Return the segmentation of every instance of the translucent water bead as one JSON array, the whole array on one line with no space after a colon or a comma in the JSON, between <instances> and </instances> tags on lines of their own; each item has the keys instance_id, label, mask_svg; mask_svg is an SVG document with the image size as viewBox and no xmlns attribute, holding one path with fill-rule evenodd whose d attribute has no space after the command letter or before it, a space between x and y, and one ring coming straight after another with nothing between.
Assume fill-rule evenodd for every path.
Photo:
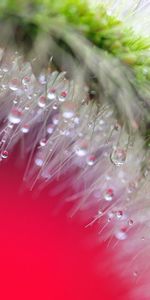
<instances>
[{"instance_id":1,"label":"translucent water bead","mask_svg":"<svg viewBox=\"0 0 150 300\"><path fill-rule=\"evenodd\" d=\"M62 114L65 119L70 119L74 117L75 115L76 110L76 106L75 103L71 102L72 101L68 101L63 104L61 110L62 108Z\"/></svg>"},{"instance_id":2,"label":"translucent water bead","mask_svg":"<svg viewBox=\"0 0 150 300\"><path fill-rule=\"evenodd\" d=\"M27 86L30 85L31 81L31 77L30 76L26 76L22 79L22 83L25 88Z\"/></svg>"},{"instance_id":3,"label":"translucent water bead","mask_svg":"<svg viewBox=\"0 0 150 300\"><path fill-rule=\"evenodd\" d=\"M37 158L39 157L35 158L35 162L36 166L41 167L43 167L41 166L45 163L44 162L42 158Z\"/></svg>"},{"instance_id":4,"label":"translucent water bead","mask_svg":"<svg viewBox=\"0 0 150 300\"><path fill-rule=\"evenodd\" d=\"M96 161L97 160L95 155L93 154L89 155L86 159L86 162L88 166L92 166L95 165Z\"/></svg>"},{"instance_id":5,"label":"translucent water bead","mask_svg":"<svg viewBox=\"0 0 150 300\"><path fill-rule=\"evenodd\" d=\"M21 128L21 131L24 133L28 133L30 128L31 127L27 124L23 124Z\"/></svg>"},{"instance_id":6,"label":"translucent water bead","mask_svg":"<svg viewBox=\"0 0 150 300\"><path fill-rule=\"evenodd\" d=\"M45 140L44 138L40 140L40 146L43 147L46 145L46 138Z\"/></svg>"},{"instance_id":7,"label":"translucent water bead","mask_svg":"<svg viewBox=\"0 0 150 300\"><path fill-rule=\"evenodd\" d=\"M119 220L123 219L124 215L122 210L120 210L116 212L116 216L118 220Z\"/></svg>"},{"instance_id":8,"label":"translucent water bead","mask_svg":"<svg viewBox=\"0 0 150 300\"><path fill-rule=\"evenodd\" d=\"M113 189L110 188L106 190L104 194L104 200L107 201L112 201L114 197L114 193Z\"/></svg>"},{"instance_id":9,"label":"translucent water bead","mask_svg":"<svg viewBox=\"0 0 150 300\"><path fill-rule=\"evenodd\" d=\"M58 98L58 99L60 102L64 102L66 99L67 95L67 91L62 91Z\"/></svg>"},{"instance_id":10,"label":"translucent water bead","mask_svg":"<svg viewBox=\"0 0 150 300\"><path fill-rule=\"evenodd\" d=\"M20 89L20 82L18 78L13 78L9 83L9 89L13 90L11 91L16 91Z\"/></svg>"},{"instance_id":11,"label":"translucent water bead","mask_svg":"<svg viewBox=\"0 0 150 300\"><path fill-rule=\"evenodd\" d=\"M123 230L119 230L115 232L115 236L117 239L121 241L126 240L127 236L127 233Z\"/></svg>"},{"instance_id":12,"label":"translucent water bead","mask_svg":"<svg viewBox=\"0 0 150 300\"><path fill-rule=\"evenodd\" d=\"M38 105L40 108L44 108L46 105L46 97L43 95L41 95L38 99Z\"/></svg>"},{"instance_id":13,"label":"translucent water bead","mask_svg":"<svg viewBox=\"0 0 150 300\"><path fill-rule=\"evenodd\" d=\"M47 83L46 75L43 73L41 73L38 78L38 79L41 85L42 84L43 85Z\"/></svg>"},{"instance_id":14,"label":"translucent water bead","mask_svg":"<svg viewBox=\"0 0 150 300\"><path fill-rule=\"evenodd\" d=\"M15 124L19 124L21 120L23 113L21 109L17 108L13 108L8 116L8 119L10 123Z\"/></svg>"},{"instance_id":15,"label":"translucent water bead","mask_svg":"<svg viewBox=\"0 0 150 300\"><path fill-rule=\"evenodd\" d=\"M124 164L126 160L127 154L127 153L126 149L120 148L115 148L112 152L110 158L113 164L117 166L120 166Z\"/></svg>"},{"instance_id":16,"label":"translucent water bead","mask_svg":"<svg viewBox=\"0 0 150 300\"><path fill-rule=\"evenodd\" d=\"M74 146L74 150L77 156L82 157L86 155L87 155L89 147L89 145L87 141L85 140L81 140Z\"/></svg>"},{"instance_id":17,"label":"translucent water bead","mask_svg":"<svg viewBox=\"0 0 150 300\"><path fill-rule=\"evenodd\" d=\"M61 114L57 113L52 117L52 122L54 126L55 124L55 126L59 124L60 120L61 120L60 115Z\"/></svg>"},{"instance_id":18,"label":"translucent water bead","mask_svg":"<svg viewBox=\"0 0 150 300\"><path fill-rule=\"evenodd\" d=\"M8 151L7 150L3 150L1 153L1 158L6 159L8 156Z\"/></svg>"},{"instance_id":19,"label":"translucent water bead","mask_svg":"<svg viewBox=\"0 0 150 300\"><path fill-rule=\"evenodd\" d=\"M49 100L55 100L56 98L56 89L55 88L51 88L48 90L47 97Z\"/></svg>"},{"instance_id":20,"label":"translucent water bead","mask_svg":"<svg viewBox=\"0 0 150 300\"><path fill-rule=\"evenodd\" d=\"M47 127L47 130L46 130L49 135L51 135L53 132L55 128L53 124L49 124Z\"/></svg>"}]
</instances>

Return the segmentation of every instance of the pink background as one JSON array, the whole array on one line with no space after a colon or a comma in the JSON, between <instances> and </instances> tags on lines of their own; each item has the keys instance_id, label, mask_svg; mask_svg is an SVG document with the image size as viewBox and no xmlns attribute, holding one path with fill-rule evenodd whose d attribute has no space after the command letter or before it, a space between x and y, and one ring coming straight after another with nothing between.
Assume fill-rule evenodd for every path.
<instances>
[{"instance_id":1,"label":"pink background","mask_svg":"<svg viewBox=\"0 0 150 300\"><path fill-rule=\"evenodd\" d=\"M76 217L72 220L67 217L67 208L62 208L56 215L57 207L54 202L61 201L60 196L54 199L50 199L45 191L39 198L34 199L31 192L25 192L19 195L19 190L21 183L22 173L18 170L10 162L1 166L0 171L0 184L1 188L0 203L0 299L17 299L21 300L28 299L41 299L45 300L50 299L55 300L59 299L74 300L111 300L128 299L126 293L129 287L124 284L115 270L115 264L113 256L109 250L106 250L105 245L97 243L97 236L94 227L85 229L80 219Z\"/></svg>"}]
</instances>

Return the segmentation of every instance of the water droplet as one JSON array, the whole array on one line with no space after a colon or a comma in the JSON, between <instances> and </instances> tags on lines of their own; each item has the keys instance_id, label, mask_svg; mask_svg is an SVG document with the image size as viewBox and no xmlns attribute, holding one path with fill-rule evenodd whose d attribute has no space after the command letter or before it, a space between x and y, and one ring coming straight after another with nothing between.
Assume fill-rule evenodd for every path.
<instances>
[{"instance_id":1,"label":"water droplet","mask_svg":"<svg viewBox=\"0 0 150 300\"><path fill-rule=\"evenodd\" d=\"M58 96L58 100L61 102L64 102L67 96L67 92L66 91L62 91L59 97Z\"/></svg>"},{"instance_id":2,"label":"water droplet","mask_svg":"<svg viewBox=\"0 0 150 300\"><path fill-rule=\"evenodd\" d=\"M5 144L6 140L5 138L2 138L1 143Z\"/></svg>"},{"instance_id":3,"label":"water droplet","mask_svg":"<svg viewBox=\"0 0 150 300\"><path fill-rule=\"evenodd\" d=\"M43 147L46 145L46 139L41 139L40 142L40 146Z\"/></svg>"},{"instance_id":4,"label":"water droplet","mask_svg":"<svg viewBox=\"0 0 150 300\"><path fill-rule=\"evenodd\" d=\"M132 226L134 222L133 221L131 218L128 222L129 226Z\"/></svg>"},{"instance_id":5,"label":"water droplet","mask_svg":"<svg viewBox=\"0 0 150 300\"><path fill-rule=\"evenodd\" d=\"M123 240L122 241L126 239L127 237L127 233L125 232L126 231L120 230L115 233L115 237L119 240Z\"/></svg>"},{"instance_id":6,"label":"water droplet","mask_svg":"<svg viewBox=\"0 0 150 300\"><path fill-rule=\"evenodd\" d=\"M29 125L27 124L23 124L21 128L21 131L24 133L28 133L29 131Z\"/></svg>"},{"instance_id":7,"label":"water droplet","mask_svg":"<svg viewBox=\"0 0 150 300\"><path fill-rule=\"evenodd\" d=\"M59 114L55 114L52 119L52 121L54 125L58 125L58 124L60 120L60 115Z\"/></svg>"},{"instance_id":8,"label":"water droplet","mask_svg":"<svg viewBox=\"0 0 150 300\"><path fill-rule=\"evenodd\" d=\"M58 108L58 104L56 103L54 103L53 108L55 110L59 109Z\"/></svg>"},{"instance_id":9,"label":"water droplet","mask_svg":"<svg viewBox=\"0 0 150 300\"><path fill-rule=\"evenodd\" d=\"M15 78L11 80L9 84L9 88L13 91L17 91L18 90L20 86L20 82L19 79Z\"/></svg>"},{"instance_id":10,"label":"water droplet","mask_svg":"<svg viewBox=\"0 0 150 300\"><path fill-rule=\"evenodd\" d=\"M39 76L38 81L39 79L39 81L42 85L46 84L47 80L46 82L46 78L45 74L42 74L42 72Z\"/></svg>"},{"instance_id":11,"label":"water droplet","mask_svg":"<svg viewBox=\"0 0 150 300\"><path fill-rule=\"evenodd\" d=\"M116 212L116 216L118 220L121 220L123 217L123 211L120 210Z\"/></svg>"},{"instance_id":12,"label":"water droplet","mask_svg":"<svg viewBox=\"0 0 150 300\"><path fill-rule=\"evenodd\" d=\"M3 150L1 153L1 157L4 159L6 159L8 156L8 151L7 150Z\"/></svg>"},{"instance_id":13,"label":"water droplet","mask_svg":"<svg viewBox=\"0 0 150 300\"><path fill-rule=\"evenodd\" d=\"M75 117L73 121L74 121L75 124L79 125L80 121L79 117Z\"/></svg>"},{"instance_id":14,"label":"water droplet","mask_svg":"<svg viewBox=\"0 0 150 300\"><path fill-rule=\"evenodd\" d=\"M111 154L110 158L113 164L117 165L115 166L120 166L124 164L126 160L127 153L125 149L119 148L116 149L115 148Z\"/></svg>"},{"instance_id":15,"label":"water droplet","mask_svg":"<svg viewBox=\"0 0 150 300\"><path fill-rule=\"evenodd\" d=\"M40 108L44 108L46 104L46 97L43 95L41 95L38 100L38 105Z\"/></svg>"},{"instance_id":16,"label":"water droplet","mask_svg":"<svg viewBox=\"0 0 150 300\"><path fill-rule=\"evenodd\" d=\"M22 79L22 83L24 86L28 86L29 85L31 81L31 77L27 76L26 76Z\"/></svg>"},{"instance_id":17,"label":"water droplet","mask_svg":"<svg viewBox=\"0 0 150 300\"><path fill-rule=\"evenodd\" d=\"M52 134L54 130L54 126L51 124L47 126L47 132L48 134Z\"/></svg>"},{"instance_id":18,"label":"water droplet","mask_svg":"<svg viewBox=\"0 0 150 300\"><path fill-rule=\"evenodd\" d=\"M109 188L109 190L108 188L104 194L104 200L108 201L112 201L114 196L114 192L113 189Z\"/></svg>"},{"instance_id":19,"label":"water droplet","mask_svg":"<svg viewBox=\"0 0 150 300\"><path fill-rule=\"evenodd\" d=\"M10 123L15 124L19 124L21 120L21 118L23 114L22 110L18 108L13 108L8 116L8 119Z\"/></svg>"},{"instance_id":20,"label":"water droplet","mask_svg":"<svg viewBox=\"0 0 150 300\"><path fill-rule=\"evenodd\" d=\"M35 158L35 164L39 167L41 167L42 166L44 162L42 158Z\"/></svg>"},{"instance_id":21,"label":"water droplet","mask_svg":"<svg viewBox=\"0 0 150 300\"><path fill-rule=\"evenodd\" d=\"M13 128L13 124L12 123L8 123L8 126L11 130Z\"/></svg>"},{"instance_id":22,"label":"water droplet","mask_svg":"<svg viewBox=\"0 0 150 300\"><path fill-rule=\"evenodd\" d=\"M67 101L69 102L65 102L62 107L62 114L64 118L69 119L73 118L75 114L76 108L74 103L70 101L71 102Z\"/></svg>"},{"instance_id":23,"label":"water droplet","mask_svg":"<svg viewBox=\"0 0 150 300\"><path fill-rule=\"evenodd\" d=\"M86 161L89 166L93 166L96 162L96 156L91 154L91 155L88 156L86 160Z\"/></svg>"},{"instance_id":24,"label":"water droplet","mask_svg":"<svg viewBox=\"0 0 150 300\"><path fill-rule=\"evenodd\" d=\"M74 147L75 152L79 157L83 157L83 156L87 155L88 148L88 144L87 141L79 141L78 144L77 143Z\"/></svg>"},{"instance_id":25,"label":"water droplet","mask_svg":"<svg viewBox=\"0 0 150 300\"><path fill-rule=\"evenodd\" d=\"M47 94L48 99L51 100L55 100L56 98L56 89L55 88L51 88L51 90L50 88Z\"/></svg>"},{"instance_id":26,"label":"water droplet","mask_svg":"<svg viewBox=\"0 0 150 300\"><path fill-rule=\"evenodd\" d=\"M14 104L18 104L18 99L14 99L13 102Z\"/></svg>"}]
</instances>

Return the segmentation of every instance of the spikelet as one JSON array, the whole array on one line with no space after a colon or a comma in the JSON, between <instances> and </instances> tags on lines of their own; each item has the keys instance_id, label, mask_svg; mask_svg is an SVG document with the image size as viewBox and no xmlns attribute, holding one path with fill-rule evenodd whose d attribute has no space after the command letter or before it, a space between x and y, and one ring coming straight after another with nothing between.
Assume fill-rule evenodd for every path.
<instances>
[{"instance_id":1,"label":"spikelet","mask_svg":"<svg viewBox=\"0 0 150 300\"><path fill-rule=\"evenodd\" d=\"M123 247L118 261L130 256L130 264L127 270L123 270L123 274L133 277L138 284L131 299L149 299L147 282L149 267L147 263L149 256L150 198L149 194L150 170L149 136L144 134L149 127L150 99L147 78L144 77L143 86L139 86L136 76L137 64L135 69L129 67L133 62L130 55L126 61L119 60L108 53L106 49L100 50L79 33L65 26L65 33L60 27L57 31L54 24L52 25L57 38L63 38L62 46L51 33L47 41L47 35L38 35L28 59L24 59L21 52L7 46L0 53L0 163L4 163L15 150L19 159L26 159L27 163L24 175L24 180L31 190L40 191L56 180L59 185L51 192L58 193L63 191L66 195L66 201L72 202L72 209L69 216L74 216L77 212L84 211L89 214L85 225L100 224L99 237L103 240L107 240L110 247ZM70 185L74 191L69 193L68 189ZM116 0L111 9L115 8ZM143 282L145 291L143 295ZM118 263L118 268L123 265Z\"/></svg>"}]
</instances>

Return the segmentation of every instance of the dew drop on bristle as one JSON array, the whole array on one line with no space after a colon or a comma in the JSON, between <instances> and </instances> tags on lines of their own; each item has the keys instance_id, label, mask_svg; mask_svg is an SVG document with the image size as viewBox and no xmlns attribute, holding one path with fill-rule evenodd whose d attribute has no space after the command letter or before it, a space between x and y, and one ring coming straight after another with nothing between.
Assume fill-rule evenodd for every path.
<instances>
[{"instance_id":1,"label":"dew drop on bristle","mask_svg":"<svg viewBox=\"0 0 150 300\"><path fill-rule=\"evenodd\" d=\"M64 102L65 101L67 96L67 92L65 91L61 92L61 93L58 98L58 99L60 102Z\"/></svg>"},{"instance_id":2,"label":"dew drop on bristle","mask_svg":"<svg viewBox=\"0 0 150 300\"><path fill-rule=\"evenodd\" d=\"M121 220L123 217L123 211L120 210L116 212L116 216L118 220Z\"/></svg>"},{"instance_id":3,"label":"dew drop on bristle","mask_svg":"<svg viewBox=\"0 0 150 300\"><path fill-rule=\"evenodd\" d=\"M35 163L38 167L42 167L43 163L44 163L43 159L39 158L35 158Z\"/></svg>"},{"instance_id":4,"label":"dew drop on bristle","mask_svg":"<svg viewBox=\"0 0 150 300\"><path fill-rule=\"evenodd\" d=\"M60 116L61 115L57 114L53 116L52 121L54 125L58 125L58 124L60 120Z\"/></svg>"},{"instance_id":5,"label":"dew drop on bristle","mask_svg":"<svg viewBox=\"0 0 150 300\"><path fill-rule=\"evenodd\" d=\"M29 76L25 76L22 80L23 87L24 86L28 86L30 84L31 78Z\"/></svg>"},{"instance_id":6,"label":"dew drop on bristle","mask_svg":"<svg viewBox=\"0 0 150 300\"><path fill-rule=\"evenodd\" d=\"M40 146L43 147L46 145L46 139L41 139L40 142Z\"/></svg>"},{"instance_id":7,"label":"dew drop on bristle","mask_svg":"<svg viewBox=\"0 0 150 300\"><path fill-rule=\"evenodd\" d=\"M65 119L70 119L74 117L75 115L76 107L75 109L75 104L71 102L67 101L69 102L65 102L62 107L62 114Z\"/></svg>"},{"instance_id":8,"label":"dew drop on bristle","mask_svg":"<svg viewBox=\"0 0 150 300\"><path fill-rule=\"evenodd\" d=\"M132 219L128 220L129 227L130 225L131 227L134 223Z\"/></svg>"},{"instance_id":9,"label":"dew drop on bristle","mask_svg":"<svg viewBox=\"0 0 150 300\"><path fill-rule=\"evenodd\" d=\"M7 150L3 150L1 153L1 158L6 159L8 156L8 151Z\"/></svg>"},{"instance_id":10,"label":"dew drop on bristle","mask_svg":"<svg viewBox=\"0 0 150 300\"><path fill-rule=\"evenodd\" d=\"M116 149L115 148L111 154L110 158L113 164L117 166L120 166L124 164L125 163L127 154L125 149L119 148Z\"/></svg>"},{"instance_id":11,"label":"dew drop on bristle","mask_svg":"<svg viewBox=\"0 0 150 300\"><path fill-rule=\"evenodd\" d=\"M53 87L51 90L50 88L47 94L47 98L50 100L55 100L56 98L56 91Z\"/></svg>"},{"instance_id":12,"label":"dew drop on bristle","mask_svg":"<svg viewBox=\"0 0 150 300\"><path fill-rule=\"evenodd\" d=\"M27 111L31 108L29 107L31 106L27 105L23 108Z\"/></svg>"},{"instance_id":13,"label":"dew drop on bristle","mask_svg":"<svg viewBox=\"0 0 150 300\"><path fill-rule=\"evenodd\" d=\"M18 104L18 100L16 99L14 99L13 102L15 105Z\"/></svg>"},{"instance_id":14,"label":"dew drop on bristle","mask_svg":"<svg viewBox=\"0 0 150 300\"><path fill-rule=\"evenodd\" d=\"M90 155L87 157L86 162L88 166L92 166L95 165L96 161L96 156L91 154L92 155Z\"/></svg>"},{"instance_id":15,"label":"dew drop on bristle","mask_svg":"<svg viewBox=\"0 0 150 300\"><path fill-rule=\"evenodd\" d=\"M11 80L9 84L9 88L13 91L15 91L19 90L20 86L20 81L16 78L15 78Z\"/></svg>"},{"instance_id":16,"label":"dew drop on bristle","mask_svg":"<svg viewBox=\"0 0 150 300\"><path fill-rule=\"evenodd\" d=\"M8 116L8 119L10 123L15 124L19 124L21 120L23 114L22 110L21 110L18 108L13 108Z\"/></svg>"},{"instance_id":17,"label":"dew drop on bristle","mask_svg":"<svg viewBox=\"0 0 150 300\"><path fill-rule=\"evenodd\" d=\"M29 125L28 124L24 124L23 126L22 124L21 131L24 133L28 133L29 131Z\"/></svg>"},{"instance_id":18,"label":"dew drop on bristle","mask_svg":"<svg viewBox=\"0 0 150 300\"><path fill-rule=\"evenodd\" d=\"M77 156L82 157L87 155L88 149L88 143L85 141L80 141L79 143L74 146L74 150Z\"/></svg>"},{"instance_id":19,"label":"dew drop on bristle","mask_svg":"<svg viewBox=\"0 0 150 300\"><path fill-rule=\"evenodd\" d=\"M42 85L46 84L47 80L46 82L46 78L45 74L43 74L41 73L38 78L38 79L41 85L42 83Z\"/></svg>"},{"instance_id":20,"label":"dew drop on bristle","mask_svg":"<svg viewBox=\"0 0 150 300\"><path fill-rule=\"evenodd\" d=\"M127 233L126 232L122 230L119 230L115 233L115 237L119 240L121 241L126 240L127 237Z\"/></svg>"},{"instance_id":21,"label":"dew drop on bristle","mask_svg":"<svg viewBox=\"0 0 150 300\"><path fill-rule=\"evenodd\" d=\"M40 108L44 108L46 104L46 97L43 95L39 97L38 101L38 105Z\"/></svg>"},{"instance_id":22,"label":"dew drop on bristle","mask_svg":"<svg viewBox=\"0 0 150 300\"><path fill-rule=\"evenodd\" d=\"M8 123L8 126L7 124L8 128L12 129L14 125L12 123Z\"/></svg>"},{"instance_id":23,"label":"dew drop on bristle","mask_svg":"<svg viewBox=\"0 0 150 300\"><path fill-rule=\"evenodd\" d=\"M58 104L56 103L54 103L53 108L55 110L59 109L58 108Z\"/></svg>"},{"instance_id":24,"label":"dew drop on bristle","mask_svg":"<svg viewBox=\"0 0 150 300\"><path fill-rule=\"evenodd\" d=\"M112 201L114 197L114 193L113 189L109 188L109 190L108 188L104 194L104 200L108 201Z\"/></svg>"},{"instance_id":25,"label":"dew drop on bristle","mask_svg":"<svg viewBox=\"0 0 150 300\"><path fill-rule=\"evenodd\" d=\"M51 124L47 126L47 132L48 134L52 134L54 130L54 125Z\"/></svg>"}]
</instances>

